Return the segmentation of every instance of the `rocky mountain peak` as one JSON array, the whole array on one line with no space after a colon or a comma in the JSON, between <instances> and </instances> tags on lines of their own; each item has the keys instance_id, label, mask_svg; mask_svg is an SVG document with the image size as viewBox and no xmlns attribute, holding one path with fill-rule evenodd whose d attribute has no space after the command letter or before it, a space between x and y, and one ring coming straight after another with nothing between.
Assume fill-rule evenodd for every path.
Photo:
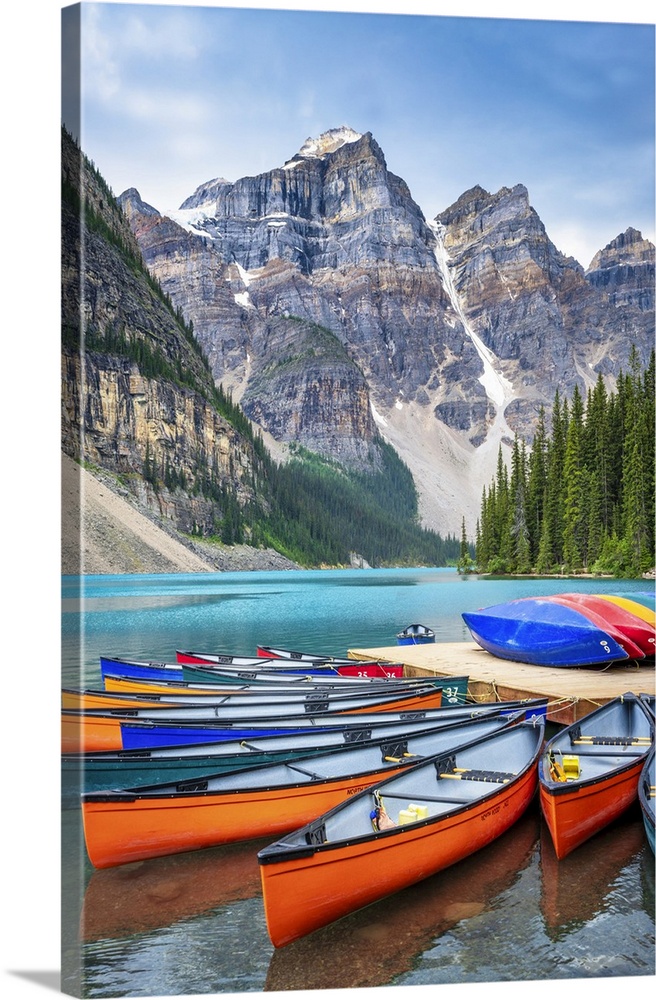
<instances>
[{"instance_id":1,"label":"rocky mountain peak","mask_svg":"<svg viewBox=\"0 0 656 1000\"><path fill-rule=\"evenodd\" d=\"M296 156L304 159L315 158L321 158L343 146L360 140L363 136L348 126L344 125L331 129L323 133L317 138L308 137Z\"/></svg>"},{"instance_id":2,"label":"rocky mountain peak","mask_svg":"<svg viewBox=\"0 0 656 1000\"><path fill-rule=\"evenodd\" d=\"M630 226L626 231L618 235L604 248L598 251L591 262L587 273L597 271L607 267L627 263L637 264L654 260L654 245L642 237L641 232Z\"/></svg>"},{"instance_id":3,"label":"rocky mountain peak","mask_svg":"<svg viewBox=\"0 0 656 1000\"><path fill-rule=\"evenodd\" d=\"M154 207L143 201L137 188L129 188L121 194L117 200L124 214L129 221L135 215L158 216L159 212Z\"/></svg>"},{"instance_id":4,"label":"rocky mountain peak","mask_svg":"<svg viewBox=\"0 0 656 1000\"><path fill-rule=\"evenodd\" d=\"M469 220L476 220L475 227L478 232L498 225L500 221L511 218L518 219L527 217L532 212L527 188L522 184L518 184L511 188L505 186L493 195L478 184L462 194L455 203L437 217L437 221L446 226L462 227Z\"/></svg>"},{"instance_id":5,"label":"rocky mountain peak","mask_svg":"<svg viewBox=\"0 0 656 1000\"><path fill-rule=\"evenodd\" d=\"M509 444L516 432L530 442L540 407L550 405L557 387L568 394L577 381L593 385L599 372L610 377L623 365L633 341L644 353L653 336L653 247L631 228L595 257L597 270L589 274L554 246L522 183L492 193L475 184L428 224L404 181L388 170L383 152L370 131L362 134L344 124L305 141L298 153L280 167L231 182L216 178L201 185L169 220L153 226L149 216L130 220L148 267L176 307L191 321L217 381L226 383L252 420L279 442L296 441L331 458L369 468L378 467L372 418L416 474L426 524L457 531L461 523L449 521L456 493L472 497L467 514L472 522L482 486L494 471L499 443ZM439 467L441 481L436 485L432 472Z\"/></svg>"},{"instance_id":6,"label":"rocky mountain peak","mask_svg":"<svg viewBox=\"0 0 656 1000\"><path fill-rule=\"evenodd\" d=\"M649 240L643 239L642 234L633 227L629 227L595 255L585 274L586 281L605 296L609 304L623 309L631 340L636 337L634 330L642 330L642 339L649 328L653 327L655 261L655 247Z\"/></svg>"},{"instance_id":7,"label":"rocky mountain peak","mask_svg":"<svg viewBox=\"0 0 656 1000\"><path fill-rule=\"evenodd\" d=\"M205 182L198 186L192 195L181 204L180 210L184 210L198 208L212 209L221 191L230 186L231 182L221 177L219 177Z\"/></svg>"}]
</instances>

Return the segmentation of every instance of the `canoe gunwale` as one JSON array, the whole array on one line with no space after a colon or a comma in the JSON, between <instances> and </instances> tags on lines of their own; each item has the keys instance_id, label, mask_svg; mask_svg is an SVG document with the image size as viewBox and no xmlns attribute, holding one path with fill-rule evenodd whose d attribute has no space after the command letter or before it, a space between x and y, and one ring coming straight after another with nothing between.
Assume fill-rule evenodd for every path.
<instances>
[{"instance_id":1,"label":"canoe gunwale","mask_svg":"<svg viewBox=\"0 0 656 1000\"><path fill-rule=\"evenodd\" d=\"M278 762L274 765L268 762L254 764L247 768L252 773L265 772L273 766L284 766L294 771L310 768L317 763L317 757L335 759L350 751L357 755L359 750L379 750L381 754L380 766L376 768L326 776L305 772L312 780L300 784L304 789L318 785L329 786L336 783L351 782L356 783L369 776L381 772L388 772L394 765L401 771L434 758L438 761L444 758L445 751L395 764L384 755L391 739L402 739L402 734L395 735L361 744L349 744L312 754ZM81 792L81 801L86 802L111 802L158 801L177 798L186 803L192 798L232 796L240 790L233 787L223 789L182 787L186 784L192 785L225 778L227 771L207 772L202 776L192 777L176 782L159 783L131 788L118 788ZM300 783L292 777L288 782L244 787L244 794L283 792L297 788ZM461 720L440 728L409 732L408 739L448 735L453 734L454 739L463 724ZM502 714L491 713L480 718L469 720L464 724L469 726L503 719ZM517 713L500 723L499 728L486 735L492 735L510 728L517 723L521 712ZM447 752L452 753L461 751L484 737L472 737L462 743L454 742Z\"/></svg>"},{"instance_id":2,"label":"canoe gunwale","mask_svg":"<svg viewBox=\"0 0 656 1000\"><path fill-rule=\"evenodd\" d=\"M445 812L404 825L347 838L319 843L295 844L286 843L284 837L260 851L257 856L259 865L277 864L340 850L372 842L381 843L399 836L407 836L451 820L483 804L487 805L497 798L507 797L509 793L517 793L526 780L535 778L536 790L538 785L537 772L537 763L543 741L542 738L530 760L508 782L495 784L477 798L464 801ZM295 832L310 835L315 831L319 831L329 817L343 808L343 803ZM358 794L362 797L369 794L374 802L376 793L387 794L384 790L387 783L393 782L396 778L389 778ZM424 767L444 761L445 756L442 752L423 759L417 766ZM454 748L461 752L482 742L480 738ZM531 725L535 728L541 728L544 735L544 722L538 719L516 725ZM431 801L449 801L449 796L435 796ZM422 794L422 799L429 801L428 796ZM483 739L493 739L494 735Z\"/></svg>"},{"instance_id":3,"label":"canoe gunwale","mask_svg":"<svg viewBox=\"0 0 656 1000\"><path fill-rule=\"evenodd\" d=\"M409 824L337 841L293 846L286 845L284 838L258 852L258 862L262 865L272 864L304 858L337 850L343 850L373 841L380 842L400 835L402 836L417 832L427 827L448 822L480 805L487 805L499 797L506 797L509 792L518 791L525 779L531 777L530 773L535 761L516 775L512 782L499 785L490 789L488 793L474 800L458 800L459 805L436 816L418 820ZM436 797L433 799L423 796L426 801L450 802L449 796ZM373 798L375 787L366 792ZM317 819L315 829L319 829L321 825Z\"/></svg>"},{"instance_id":4,"label":"canoe gunwale","mask_svg":"<svg viewBox=\"0 0 656 1000\"><path fill-rule=\"evenodd\" d=\"M620 766L614 767L603 773L594 777L577 779L570 779L560 782L551 780L543 769L546 765L547 755L546 749L540 761L540 779L542 787L545 793L554 796L558 796L570 794L574 796L585 790L600 784L605 784L616 777L620 777L634 768L637 764L642 765L651 748L647 745L641 753L636 752L632 754L630 759ZM596 754L580 755L581 756L600 757L609 755L609 752Z\"/></svg>"}]
</instances>

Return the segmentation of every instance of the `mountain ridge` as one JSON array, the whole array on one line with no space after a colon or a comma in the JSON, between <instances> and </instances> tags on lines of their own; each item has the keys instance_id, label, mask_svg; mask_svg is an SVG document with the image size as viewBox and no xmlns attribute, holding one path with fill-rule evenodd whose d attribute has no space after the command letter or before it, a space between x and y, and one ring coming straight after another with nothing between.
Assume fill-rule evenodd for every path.
<instances>
[{"instance_id":1,"label":"mountain ridge","mask_svg":"<svg viewBox=\"0 0 656 1000\"><path fill-rule=\"evenodd\" d=\"M516 433L529 441L542 406L549 412L554 393L592 387L599 371L612 383L634 342L644 357L653 339L653 246L630 227L596 255L588 271L553 245L522 183L490 193L474 185L432 221L426 220L402 178L392 173L374 136L342 126L309 140L282 167L233 182L216 179L201 184L168 221L139 209L134 193L119 196L150 271L193 325L217 381L226 385L266 433L281 441L290 436L332 458L348 453L356 464L364 453L353 437L353 427L370 427L370 420L409 462L418 487L424 523L437 530L459 531L462 513L473 528L482 487L493 475L499 445L508 449ZM282 317L330 331L343 346L345 358L364 376L364 386L336 389L339 379L319 385L309 371L286 396L287 433L275 416L281 382L265 384L256 373L273 369L279 344L271 333ZM430 462L438 463L450 487L438 493ZM337 391L352 419L345 423L329 400ZM453 510L452 496L463 496L463 511Z\"/></svg>"}]
</instances>

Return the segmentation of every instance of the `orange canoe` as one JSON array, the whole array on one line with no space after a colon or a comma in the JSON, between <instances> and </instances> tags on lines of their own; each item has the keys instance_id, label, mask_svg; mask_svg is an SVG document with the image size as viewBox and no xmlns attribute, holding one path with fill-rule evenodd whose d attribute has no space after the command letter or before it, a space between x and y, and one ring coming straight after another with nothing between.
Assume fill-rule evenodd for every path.
<instances>
[{"instance_id":1,"label":"orange canoe","mask_svg":"<svg viewBox=\"0 0 656 1000\"><path fill-rule=\"evenodd\" d=\"M535 794L537 783L537 762L544 735L543 719L520 723L454 751L429 758L352 797L309 824L258 852L268 933L275 947L283 946L354 911L456 863L499 837L524 813Z\"/></svg>"},{"instance_id":2,"label":"orange canoe","mask_svg":"<svg viewBox=\"0 0 656 1000\"><path fill-rule=\"evenodd\" d=\"M173 693L168 689L162 692L150 691L140 688L134 691L62 688L61 708L69 710L85 710L158 708L162 706L178 707L220 704L225 700L239 694L251 694L255 700L273 695L281 701L288 695L296 699L299 695L298 687L251 685L246 683L242 685L214 685L212 690L196 692L187 689L182 693ZM391 696L402 691L416 690L421 684L410 684L403 681L398 684L390 685L384 689L386 694ZM319 690L328 691L324 686L320 689L307 684L302 691ZM349 688L348 694L355 692L358 688ZM364 688L365 693L370 693L372 688Z\"/></svg>"},{"instance_id":3,"label":"orange canoe","mask_svg":"<svg viewBox=\"0 0 656 1000\"><path fill-rule=\"evenodd\" d=\"M654 723L641 698L629 692L590 713L577 723L562 730L546 746L539 765L540 797L541 808L558 858L562 859L617 818L637 800L639 779L645 759L653 744Z\"/></svg>"},{"instance_id":4,"label":"orange canoe","mask_svg":"<svg viewBox=\"0 0 656 1000\"><path fill-rule=\"evenodd\" d=\"M333 719L353 715L370 715L375 713L408 712L441 707L443 689L432 686L394 695L390 691L387 696L323 697L317 699L315 691L300 699L289 698L283 706L279 698L266 701L238 695L226 697L222 706L207 706L196 705L186 709L171 705L145 708L94 710L62 710L62 753L125 749L122 736L121 723L146 721L154 731L159 724L173 724L189 731L188 743L204 739L197 730L206 728L210 739L212 730L224 725L281 724L281 728L289 730L316 720L317 725L329 725Z\"/></svg>"},{"instance_id":5,"label":"orange canoe","mask_svg":"<svg viewBox=\"0 0 656 1000\"><path fill-rule=\"evenodd\" d=\"M170 784L160 784L139 789L90 792L82 795L82 813L87 851L93 866L99 868L248 839L275 836L302 825L368 786L424 758L507 728L523 713L509 718L499 714L453 724L431 731L384 738L364 744L349 744L323 754L229 772L224 772Z\"/></svg>"}]
</instances>

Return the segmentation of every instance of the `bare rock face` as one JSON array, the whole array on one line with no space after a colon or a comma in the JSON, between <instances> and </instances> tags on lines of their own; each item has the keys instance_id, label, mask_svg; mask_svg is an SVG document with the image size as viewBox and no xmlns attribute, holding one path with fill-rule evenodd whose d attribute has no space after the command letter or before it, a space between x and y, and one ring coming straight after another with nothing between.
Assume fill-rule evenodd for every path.
<instances>
[{"instance_id":1,"label":"bare rock face","mask_svg":"<svg viewBox=\"0 0 656 1000\"><path fill-rule=\"evenodd\" d=\"M474 186L435 219L427 222L404 181L388 170L383 152L373 137L342 126L310 139L281 168L231 182L219 177L204 183L168 218L143 203L133 189L119 199L150 271L177 308L190 321L209 361L214 379L230 389L252 419L281 441L297 443L348 464L371 469L378 465L374 421L421 477L432 462L453 461L463 491L477 498L495 465L498 446L519 434L530 443L541 405L548 413L556 390L569 395L576 383L585 391L602 372L610 385L635 345L646 363L653 341L654 247L630 228L596 256L588 271L553 245L522 184L491 193ZM460 527L446 511L447 521L434 520L429 526L457 531Z\"/></svg>"},{"instance_id":2,"label":"bare rock face","mask_svg":"<svg viewBox=\"0 0 656 1000\"><path fill-rule=\"evenodd\" d=\"M361 371L349 358L342 344L330 331L306 321L281 318L268 323L264 329L247 387L240 402L247 415L276 439L286 443L299 442L312 451L333 457L348 467L376 469L379 463L376 429L371 412L367 384Z\"/></svg>"},{"instance_id":3,"label":"bare rock face","mask_svg":"<svg viewBox=\"0 0 656 1000\"><path fill-rule=\"evenodd\" d=\"M563 257L549 240L540 219L530 205L526 188L520 184L491 195L479 187L463 194L458 202L436 218L445 230L444 241L456 291L467 319L483 342L501 362L510 362L506 369L517 394L524 395L529 389L523 374L540 371L541 391L546 401L572 370L577 337L566 326L563 315L563 297L572 289L586 292L583 270L572 258Z\"/></svg>"},{"instance_id":4,"label":"bare rock face","mask_svg":"<svg viewBox=\"0 0 656 1000\"><path fill-rule=\"evenodd\" d=\"M185 326L150 278L124 214L116 207L105 186L70 139L63 143L62 160L65 194L62 209L62 451L72 458L89 462L120 477L127 488L183 533L198 529L210 534L220 510L193 484L210 478L218 489L228 485L244 504L252 496L253 448L217 410L213 402L215 388L210 371L185 331ZM161 216L142 203L137 214L155 223ZM80 198L86 200L86 211L80 216Z\"/></svg>"},{"instance_id":5,"label":"bare rock face","mask_svg":"<svg viewBox=\"0 0 656 1000\"><path fill-rule=\"evenodd\" d=\"M626 307L644 314L647 321L651 320L654 308L655 249L653 244L643 238L640 232L630 227L596 254L586 272L586 278L590 285L601 292L606 298L607 303L614 308Z\"/></svg>"},{"instance_id":6,"label":"bare rock face","mask_svg":"<svg viewBox=\"0 0 656 1000\"><path fill-rule=\"evenodd\" d=\"M454 357L473 374L481 375L481 364L443 288L432 245L432 234L403 181L388 171L382 151L370 134L361 135L344 126L310 140L282 168L234 182L212 181L198 189L169 220L138 209L134 191L120 197L148 266L177 306L193 321L195 333L210 360L215 378L230 385L251 416L269 414L266 426L283 440L294 439L332 458L359 460L371 454L371 392L379 408L417 399L428 405L447 390L436 373ZM279 339L269 333L285 318L301 319L330 331L344 347L339 370L330 375L324 358L320 380L313 360L304 374L297 363L292 391L302 394L295 407L303 419L296 419L285 429L265 398L258 403L262 370L273 370ZM362 445L355 449L351 430L354 426L365 430ZM473 395L483 404L486 395L473 377ZM291 386L279 387L280 398L290 399ZM355 366L346 378L344 366Z\"/></svg>"}]
</instances>

